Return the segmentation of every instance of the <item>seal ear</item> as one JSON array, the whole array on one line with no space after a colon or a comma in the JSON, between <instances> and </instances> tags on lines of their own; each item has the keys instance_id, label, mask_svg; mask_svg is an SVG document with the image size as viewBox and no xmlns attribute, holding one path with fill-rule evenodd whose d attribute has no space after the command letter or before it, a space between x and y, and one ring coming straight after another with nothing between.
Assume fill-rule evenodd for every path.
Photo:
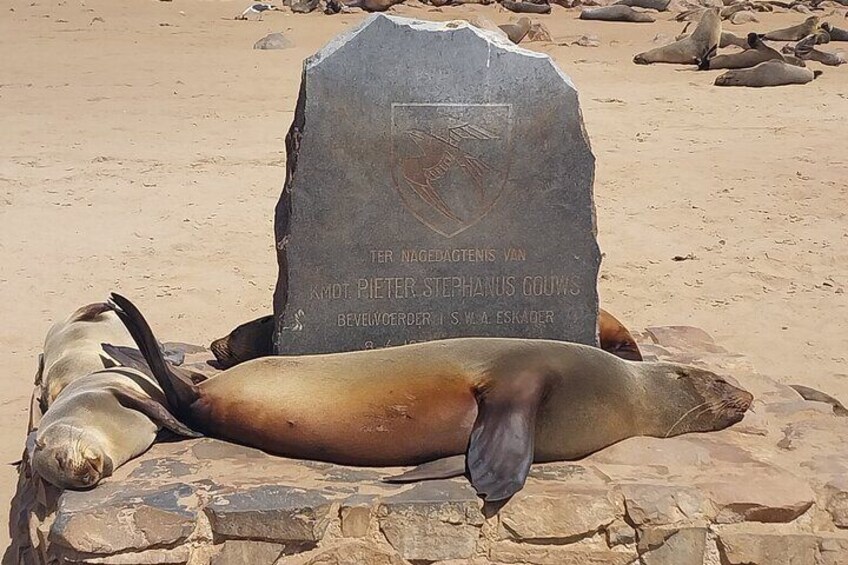
<instances>
[{"instance_id":1,"label":"seal ear","mask_svg":"<svg viewBox=\"0 0 848 565\"><path fill-rule=\"evenodd\" d=\"M182 436L194 438L204 437L203 435L192 430L178 420L160 403L129 388L118 385L112 385L108 387L110 392L114 394L119 403L127 408L133 409L143 413L158 425Z\"/></svg>"},{"instance_id":2,"label":"seal ear","mask_svg":"<svg viewBox=\"0 0 848 565\"><path fill-rule=\"evenodd\" d=\"M546 374L539 369L525 368L512 375L499 375L491 381L489 386L480 392L478 398L478 414L472 430L467 456L468 473L473 487L488 503L508 500L523 487L533 461L536 417L539 406L547 390ZM498 374L503 369L495 369Z\"/></svg>"}]
</instances>

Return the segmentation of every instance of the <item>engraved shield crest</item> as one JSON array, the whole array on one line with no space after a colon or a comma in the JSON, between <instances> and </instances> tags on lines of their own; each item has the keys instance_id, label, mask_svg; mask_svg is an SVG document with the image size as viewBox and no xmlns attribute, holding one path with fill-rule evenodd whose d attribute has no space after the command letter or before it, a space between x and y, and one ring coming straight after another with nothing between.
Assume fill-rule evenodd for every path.
<instances>
[{"instance_id":1,"label":"engraved shield crest","mask_svg":"<svg viewBox=\"0 0 848 565\"><path fill-rule=\"evenodd\" d=\"M512 107L507 104L392 104L392 170L395 186L405 207L423 224L435 232L450 238L479 222L491 211L505 190L512 154Z\"/></svg>"}]
</instances>

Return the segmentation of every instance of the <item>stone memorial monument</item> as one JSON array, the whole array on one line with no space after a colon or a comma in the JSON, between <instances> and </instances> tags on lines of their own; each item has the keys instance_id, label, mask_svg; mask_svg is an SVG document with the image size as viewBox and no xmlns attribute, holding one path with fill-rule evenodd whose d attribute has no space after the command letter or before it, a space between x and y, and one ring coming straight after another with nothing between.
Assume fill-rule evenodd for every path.
<instances>
[{"instance_id":1,"label":"stone memorial monument","mask_svg":"<svg viewBox=\"0 0 848 565\"><path fill-rule=\"evenodd\" d=\"M495 336L560 339L595 345L598 302L596 284L600 255L596 241L593 196L594 160L583 124L576 89L547 55L527 51L464 22L434 23L375 14L306 61L294 120L286 140L288 156L286 182L276 212L276 238L279 272L274 304L276 318L275 347L278 354L307 354L375 348L446 337Z\"/></svg>"}]
</instances>

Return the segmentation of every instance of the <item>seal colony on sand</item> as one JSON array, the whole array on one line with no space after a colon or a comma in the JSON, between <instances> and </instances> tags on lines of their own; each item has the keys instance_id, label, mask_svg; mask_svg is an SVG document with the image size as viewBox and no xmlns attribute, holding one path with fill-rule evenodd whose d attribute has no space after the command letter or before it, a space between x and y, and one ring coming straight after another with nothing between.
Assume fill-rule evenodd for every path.
<instances>
[{"instance_id":1,"label":"seal colony on sand","mask_svg":"<svg viewBox=\"0 0 848 565\"><path fill-rule=\"evenodd\" d=\"M722 36L721 25L718 7L705 10L698 25L692 34L671 44L638 54L634 58L634 62L638 64L665 63L690 64L696 64L698 60L707 58L708 54L715 50Z\"/></svg>"},{"instance_id":2,"label":"seal colony on sand","mask_svg":"<svg viewBox=\"0 0 848 565\"><path fill-rule=\"evenodd\" d=\"M114 308L131 333L162 388L172 413L194 430L284 456L360 466L435 465L439 473L467 473L475 490L489 502L503 502L522 488L532 463L579 458L636 434L663 437L722 429L743 419L753 397L709 371L678 364L627 362L594 347L553 341L500 338L461 338L373 350L309 356L267 357L238 365L196 386L168 369L145 318L128 299L112 294ZM415 479L429 478L425 471Z\"/></svg>"},{"instance_id":3,"label":"seal colony on sand","mask_svg":"<svg viewBox=\"0 0 848 565\"><path fill-rule=\"evenodd\" d=\"M240 325L227 335L212 342L210 346L219 368L226 369L243 362L262 357L274 355L273 342L273 334L274 328L273 315L267 315ZM642 357L635 339L624 325L607 311L600 309L598 319L600 348L626 360L641 361Z\"/></svg>"},{"instance_id":4,"label":"seal colony on sand","mask_svg":"<svg viewBox=\"0 0 848 565\"><path fill-rule=\"evenodd\" d=\"M812 71L806 68L792 65L780 59L774 59L759 64L752 68L731 70L717 77L714 84L718 86L738 86L757 87L778 86L794 84L806 84L821 75L822 71Z\"/></svg>"}]
</instances>

